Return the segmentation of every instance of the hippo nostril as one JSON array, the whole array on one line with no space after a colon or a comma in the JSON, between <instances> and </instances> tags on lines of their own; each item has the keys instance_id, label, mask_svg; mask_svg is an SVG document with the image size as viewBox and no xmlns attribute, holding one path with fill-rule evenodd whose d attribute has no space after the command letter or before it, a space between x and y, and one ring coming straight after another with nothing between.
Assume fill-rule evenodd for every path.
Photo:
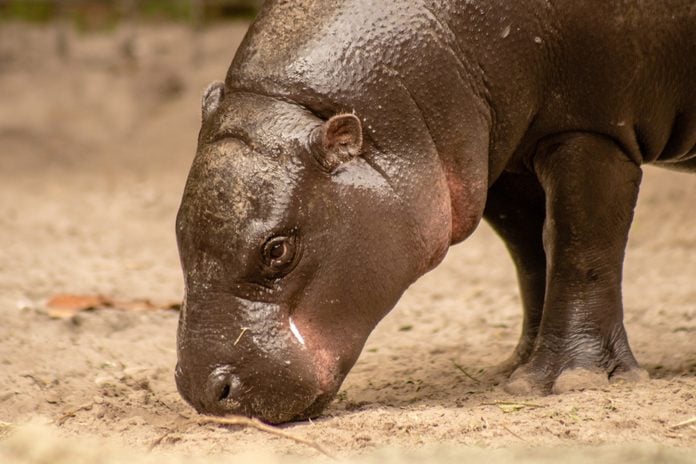
<instances>
[{"instance_id":1,"label":"hippo nostril","mask_svg":"<svg viewBox=\"0 0 696 464\"><path fill-rule=\"evenodd\" d=\"M223 390L221 392L219 399L219 401L222 401L228 398L229 395L231 390L231 387L228 382L224 386Z\"/></svg>"},{"instance_id":2,"label":"hippo nostril","mask_svg":"<svg viewBox=\"0 0 696 464\"><path fill-rule=\"evenodd\" d=\"M208 379L208 383L206 388L208 401L213 409L218 409L221 407L228 409L238 401L238 395L241 388L241 382L237 376L232 373L233 369L231 366L221 366L212 371Z\"/></svg>"}]
</instances>

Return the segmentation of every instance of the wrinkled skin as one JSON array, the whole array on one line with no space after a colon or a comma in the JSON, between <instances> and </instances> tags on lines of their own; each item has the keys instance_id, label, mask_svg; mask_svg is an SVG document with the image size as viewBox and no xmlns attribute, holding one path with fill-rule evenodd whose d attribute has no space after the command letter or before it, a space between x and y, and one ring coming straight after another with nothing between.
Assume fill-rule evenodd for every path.
<instances>
[{"instance_id":1,"label":"wrinkled skin","mask_svg":"<svg viewBox=\"0 0 696 464\"><path fill-rule=\"evenodd\" d=\"M696 171L696 34L696 10L690 0L617 1L592 4L570 1L435 0L375 2L366 0L269 0L246 36L223 83L214 84L205 92L199 145L177 219L177 234L187 290L178 333L177 385L183 397L199 411L212 414L238 413L277 423L314 417L330 402L358 356L370 332L410 284L441 261L450 245L461 242L485 217L505 241L517 268L524 309L523 331L517 349L499 371L511 375L506 387L512 393L548 393L595 386L614 380L639 380L645 377L631 352L622 320L621 277L624 252L644 162Z\"/></svg>"}]
</instances>

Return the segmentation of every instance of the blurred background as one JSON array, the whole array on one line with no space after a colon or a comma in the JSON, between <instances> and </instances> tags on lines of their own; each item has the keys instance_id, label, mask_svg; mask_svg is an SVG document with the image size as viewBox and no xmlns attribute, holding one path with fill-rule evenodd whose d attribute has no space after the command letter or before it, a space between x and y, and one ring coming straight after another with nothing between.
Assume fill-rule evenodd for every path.
<instances>
[{"instance_id":1,"label":"blurred background","mask_svg":"<svg viewBox=\"0 0 696 464\"><path fill-rule=\"evenodd\" d=\"M193 22L232 17L253 15L263 2L263 0L0 0L0 12L5 19L15 19L44 22L53 20L57 18L73 20L84 26L102 28L112 26L120 20L138 17L153 19L166 19Z\"/></svg>"},{"instance_id":2,"label":"blurred background","mask_svg":"<svg viewBox=\"0 0 696 464\"><path fill-rule=\"evenodd\" d=\"M202 28L218 22L230 19L252 18L264 0L73 0L0 0L0 18L4 21L21 21L30 24L48 24L52 23L56 24L55 43L55 52L64 59L70 56L71 44L69 29L73 28L80 33L107 33L125 27L129 30L121 39L122 52L127 55L135 55L138 35L137 25L174 22L187 25L196 32L201 32Z\"/></svg>"},{"instance_id":3,"label":"blurred background","mask_svg":"<svg viewBox=\"0 0 696 464\"><path fill-rule=\"evenodd\" d=\"M262 0L0 0L0 244L0 292L14 301L37 300L64 291L176 300L181 296L182 286L173 228L177 206L194 152L200 120L200 94L210 81L223 79L236 49Z\"/></svg>"}]
</instances>

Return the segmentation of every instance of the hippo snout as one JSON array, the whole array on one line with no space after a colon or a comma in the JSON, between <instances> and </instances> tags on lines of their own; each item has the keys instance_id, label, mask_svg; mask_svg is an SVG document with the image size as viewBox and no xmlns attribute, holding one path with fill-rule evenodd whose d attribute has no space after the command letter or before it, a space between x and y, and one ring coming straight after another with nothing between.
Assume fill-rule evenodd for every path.
<instances>
[{"instance_id":1,"label":"hippo snout","mask_svg":"<svg viewBox=\"0 0 696 464\"><path fill-rule=\"evenodd\" d=\"M178 365L175 376L178 390L184 399L200 413L219 416L232 415L241 415L258 418L269 423L280 423L295 420L301 420L317 416L334 395L323 391L312 381L307 381L300 377L290 378L284 376L275 379L269 374L260 378L252 378L245 380L235 372L235 368L229 364L214 368L208 375L202 375L199 382L193 381Z\"/></svg>"},{"instance_id":2,"label":"hippo snout","mask_svg":"<svg viewBox=\"0 0 696 464\"><path fill-rule=\"evenodd\" d=\"M278 324L279 330L270 330L271 336L248 336L231 343L224 344L211 341L201 342L200 331L181 330L179 338L178 362L175 373L177 387L182 397L200 413L219 416L238 415L258 418L269 423L280 423L316 417L335 395L344 377L335 363L336 357L319 356L300 342L300 338L291 331L294 323L290 320L283 324ZM223 339L228 341L234 337L228 336ZM186 321L181 327L190 327Z\"/></svg>"}]
</instances>

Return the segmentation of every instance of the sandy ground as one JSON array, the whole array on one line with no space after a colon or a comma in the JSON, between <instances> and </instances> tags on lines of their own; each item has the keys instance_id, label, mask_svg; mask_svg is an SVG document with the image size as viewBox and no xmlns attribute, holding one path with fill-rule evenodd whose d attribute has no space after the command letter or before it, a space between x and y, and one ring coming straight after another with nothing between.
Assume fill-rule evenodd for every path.
<instances>
[{"instance_id":1,"label":"sandy ground","mask_svg":"<svg viewBox=\"0 0 696 464\"><path fill-rule=\"evenodd\" d=\"M115 308L84 312L64 320L48 316L44 301L58 293L105 295L125 302L146 298L162 306L181 299L182 283L173 230L174 217L194 148L199 120L199 93L209 81L222 78L246 25L215 26L196 39L184 27L142 27L133 59L121 54L122 29L108 35L70 36L69 56L62 60L53 55L55 30L4 24L0 26L0 345L0 456L21 462L59 462L42 456L42 446L28 445L37 435L45 448L49 434L59 440L58 452L73 442L90 454L107 446L144 459L151 448L157 453L199 456L258 452L316 456L318 452L297 442L247 428L228 429L196 423L196 414L178 396L174 383L176 310L133 311ZM448 448L430 455L456 457L472 446L480 459L533 456L523 448L628 446L626 460L660 458L696 462L696 425L672 427L696 415L696 177L648 168L629 246L624 285L627 329L635 354L653 377L649 382L548 397L514 398L484 379L483 370L505 359L516 343L520 324L520 305L512 265L500 240L483 224L470 240L452 250L443 264L414 285L374 333L337 398L318 421L285 426L284 431L315 440L339 456L368 455L372 462L416 462L419 458L374 456L374 449L397 448L406 453L434 446ZM594 447L571 456L612 455ZM28 421L45 425L22 428Z\"/></svg>"}]
</instances>

